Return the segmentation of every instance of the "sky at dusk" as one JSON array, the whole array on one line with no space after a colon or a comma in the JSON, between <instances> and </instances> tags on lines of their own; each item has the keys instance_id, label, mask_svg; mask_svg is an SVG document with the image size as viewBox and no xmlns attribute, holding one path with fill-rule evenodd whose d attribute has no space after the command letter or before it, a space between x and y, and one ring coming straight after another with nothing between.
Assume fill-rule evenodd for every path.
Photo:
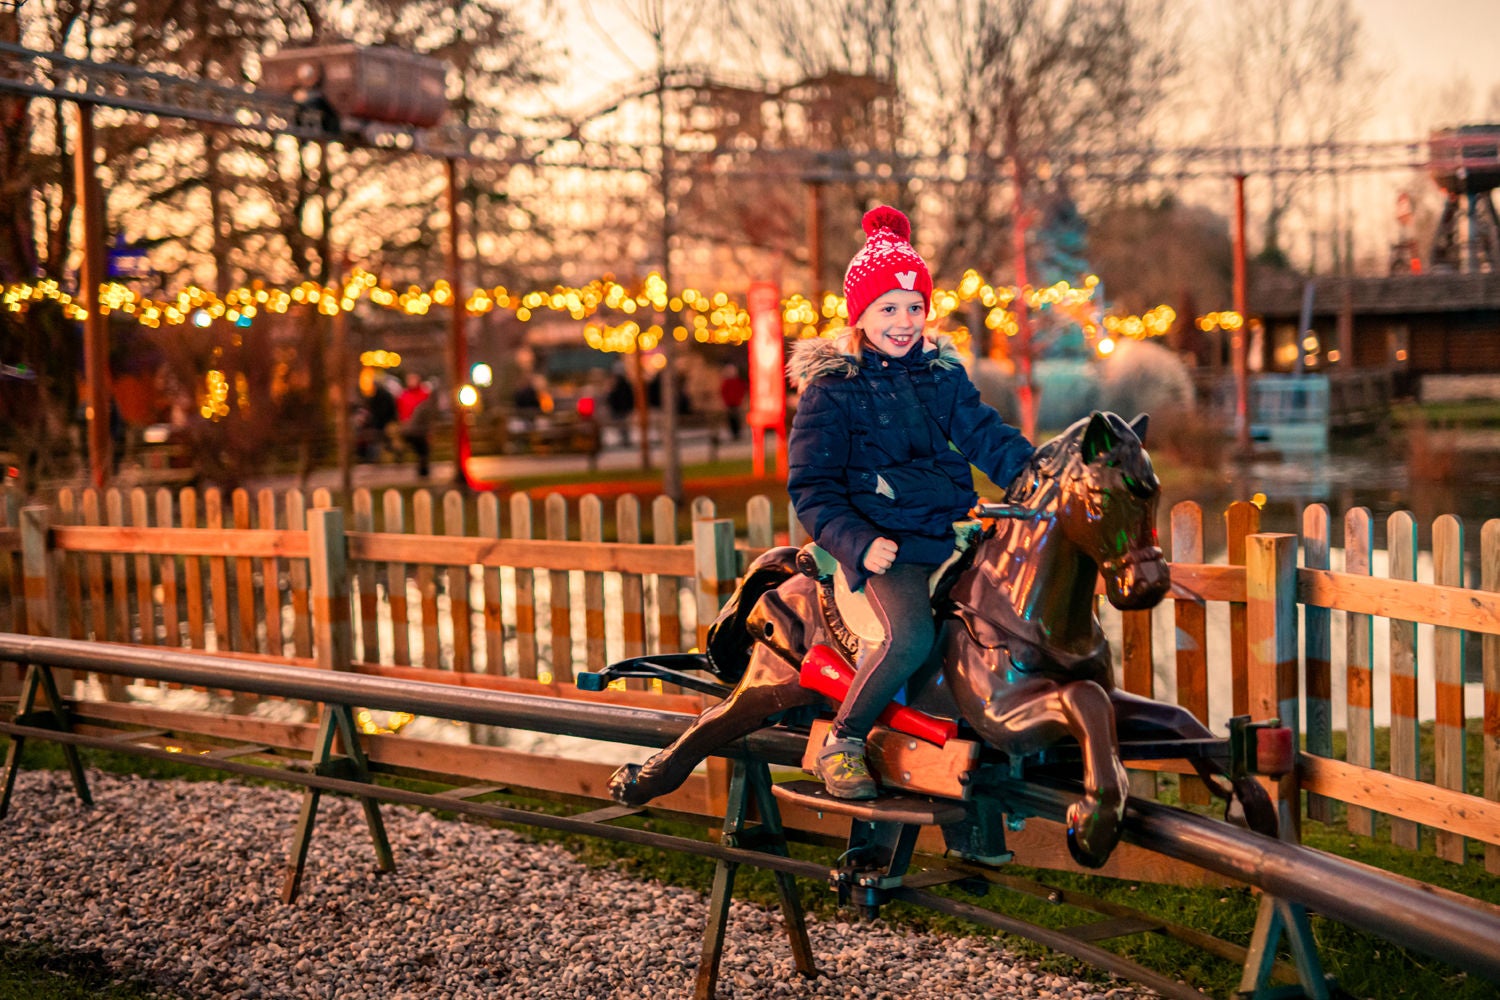
<instances>
[{"instance_id":1,"label":"sky at dusk","mask_svg":"<svg viewBox=\"0 0 1500 1000\"><path fill-rule=\"evenodd\" d=\"M1486 110L1491 93L1500 87L1500 3L1495 0L1356 0L1355 5L1363 16L1371 61L1388 72L1384 92L1390 115L1375 115L1369 126L1370 138L1418 139L1431 115L1438 112L1442 88L1463 76L1473 85L1472 104L1467 108L1453 108L1445 121L1474 121ZM1226 0L1204 0L1205 5Z\"/></svg>"},{"instance_id":2,"label":"sky at dusk","mask_svg":"<svg viewBox=\"0 0 1500 1000\"><path fill-rule=\"evenodd\" d=\"M1352 0L1363 22L1363 43L1368 63L1380 71L1381 84L1371 99L1371 114L1348 141L1422 141L1432 128L1500 120L1500 0ZM1403 189L1415 196L1420 216L1435 215L1442 207L1442 193L1420 172L1400 167L1317 179L1318 190L1302 214L1287 220L1298 231L1292 251L1298 262L1315 267L1330 258L1329 246L1352 238L1355 257L1366 267L1382 267L1397 232L1394 205ZM670 13L693 5L666 0L560 0L571 57L553 100L560 111L577 113L600 105L619 93L621 83L654 71L655 52L649 38L636 27L628 12L662 6ZM1163 124L1163 137L1180 131L1182 145L1221 144L1223 136L1207 137L1201 125L1216 118L1212 86L1200 86L1191 75L1186 82L1187 103L1175 102ZM1194 0L1178 10L1192 51L1211 53L1219 43L1212 34L1231 0ZM1227 180L1202 182L1179 190L1182 198L1227 210L1231 195ZM1212 58L1193 61L1190 72L1212 72Z\"/></svg>"},{"instance_id":3,"label":"sky at dusk","mask_svg":"<svg viewBox=\"0 0 1500 1000\"><path fill-rule=\"evenodd\" d=\"M1447 123L1478 120L1486 110L1492 92L1500 103L1500 0L1354 0L1364 22L1366 48L1370 62L1384 70L1385 79L1377 109L1366 126L1364 139L1419 139L1439 115ZM648 40L623 12L651 6L648 0L561 0L562 17L569 29L571 58L565 80L555 96L558 106L579 111L611 93L616 82L653 70L655 56ZM1195 0L1188 24L1193 37L1201 38L1211 31L1216 9L1235 0ZM1452 107L1441 99L1461 77L1471 84L1466 107ZM669 12L675 6L664 0Z\"/></svg>"}]
</instances>

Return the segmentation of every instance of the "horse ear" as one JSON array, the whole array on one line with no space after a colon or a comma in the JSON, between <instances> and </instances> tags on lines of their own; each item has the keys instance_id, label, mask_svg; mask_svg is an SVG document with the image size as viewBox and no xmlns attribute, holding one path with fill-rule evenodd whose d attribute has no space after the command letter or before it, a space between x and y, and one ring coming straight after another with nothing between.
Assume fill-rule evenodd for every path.
<instances>
[{"instance_id":1,"label":"horse ear","mask_svg":"<svg viewBox=\"0 0 1500 1000\"><path fill-rule=\"evenodd\" d=\"M1144 445L1149 427L1149 415L1143 412L1137 415L1135 419L1129 425L1136 435L1140 442Z\"/></svg>"},{"instance_id":2,"label":"horse ear","mask_svg":"<svg viewBox=\"0 0 1500 1000\"><path fill-rule=\"evenodd\" d=\"M1091 463L1098 457L1111 451L1119 440L1107 417L1099 411L1094 411L1084 432L1080 447L1082 458L1085 463Z\"/></svg>"}]
</instances>

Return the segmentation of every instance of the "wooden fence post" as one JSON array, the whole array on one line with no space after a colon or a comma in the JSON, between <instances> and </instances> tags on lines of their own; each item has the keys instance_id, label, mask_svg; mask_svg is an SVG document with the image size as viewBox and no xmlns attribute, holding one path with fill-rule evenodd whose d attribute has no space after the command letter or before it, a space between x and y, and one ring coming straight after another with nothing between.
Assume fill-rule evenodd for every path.
<instances>
[{"instance_id":1,"label":"wooden fence post","mask_svg":"<svg viewBox=\"0 0 1500 1000\"><path fill-rule=\"evenodd\" d=\"M1346 760L1349 764L1374 769L1373 678L1373 615L1345 611L1346 631ZM1345 513L1344 572L1365 576L1371 574L1373 550L1373 521L1368 508L1356 507ZM1345 814L1349 831L1367 836L1375 836L1375 812L1362 806L1349 805Z\"/></svg>"},{"instance_id":2,"label":"wooden fence post","mask_svg":"<svg viewBox=\"0 0 1500 1000\"><path fill-rule=\"evenodd\" d=\"M1176 678L1177 702L1206 725L1210 724L1208 664L1207 613L1206 602L1196 597L1178 594L1172 602L1176 640ZM1173 506L1170 515L1171 561L1198 565L1204 562L1202 508L1196 502L1184 501ZM1179 796L1184 803L1206 805L1212 801L1208 789L1196 775L1182 775L1179 780Z\"/></svg>"},{"instance_id":3,"label":"wooden fence post","mask_svg":"<svg viewBox=\"0 0 1500 1000\"><path fill-rule=\"evenodd\" d=\"M696 584L697 649L707 650L707 634L719 611L733 593L738 570L734 525L731 519L705 518L692 521ZM728 761L721 757L710 757L707 763L706 790L709 807L716 812L728 812L732 774Z\"/></svg>"},{"instance_id":4,"label":"wooden fence post","mask_svg":"<svg viewBox=\"0 0 1500 1000\"><path fill-rule=\"evenodd\" d=\"M1419 671L1416 621L1390 617L1388 638L1390 673L1390 772L1400 777L1420 780L1420 730L1418 720L1418 681ZM1418 541L1416 521L1409 511L1395 511L1387 519L1388 577L1393 580L1415 581L1417 577ZM1391 817L1391 840L1395 846L1416 852L1420 841L1420 827L1412 821Z\"/></svg>"},{"instance_id":5,"label":"wooden fence post","mask_svg":"<svg viewBox=\"0 0 1500 1000\"><path fill-rule=\"evenodd\" d=\"M357 585L357 591L360 631L360 656L364 663L381 663L379 628L379 599L377 588L375 564L367 560L360 563L354 573L354 581ZM375 532L374 499L369 488L359 487L353 494L353 530L362 533L371 533Z\"/></svg>"},{"instance_id":6,"label":"wooden fence post","mask_svg":"<svg viewBox=\"0 0 1500 1000\"><path fill-rule=\"evenodd\" d=\"M314 622L314 658L317 668L347 671L351 669L354 657L350 602L350 586L343 512L338 508L317 508L307 514L307 528L309 536L311 604Z\"/></svg>"},{"instance_id":7,"label":"wooden fence post","mask_svg":"<svg viewBox=\"0 0 1500 1000\"><path fill-rule=\"evenodd\" d=\"M1247 629L1245 604L1229 601L1232 708L1233 715L1241 715L1251 711L1247 684L1247 662L1246 657ZM1230 565L1246 565L1246 540L1248 536L1259 531L1259 507L1247 501L1235 501L1225 512L1227 560Z\"/></svg>"},{"instance_id":8,"label":"wooden fence post","mask_svg":"<svg viewBox=\"0 0 1500 1000\"><path fill-rule=\"evenodd\" d=\"M1331 706L1331 609L1309 604L1303 607L1304 682L1306 693L1306 748L1308 753L1327 758L1333 757ZM1326 504L1311 504L1303 510L1302 525L1303 564L1310 569L1328 570L1330 566L1331 542L1330 512ZM1309 818L1326 823L1333 820L1333 801L1322 796L1310 795L1308 801Z\"/></svg>"},{"instance_id":9,"label":"wooden fence post","mask_svg":"<svg viewBox=\"0 0 1500 1000\"><path fill-rule=\"evenodd\" d=\"M549 570L549 613L551 644L551 676L546 680L570 686L574 681L574 663L571 586L571 572L566 570ZM568 541L568 510L566 500L560 493L548 494L544 504L546 536L549 540Z\"/></svg>"},{"instance_id":10,"label":"wooden fence post","mask_svg":"<svg viewBox=\"0 0 1500 1000\"><path fill-rule=\"evenodd\" d=\"M1461 792L1465 790L1465 730L1463 678L1464 632L1460 629L1439 625L1434 628L1434 674L1436 686L1434 735L1434 781L1438 786ZM1441 586L1464 587L1464 534L1462 522L1454 515L1446 514L1435 519L1432 528L1433 583ZM1436 829L1434 843L1436 855L1457 865L1466 861L1465 838L1455 833Z\"/></svg>"},{"instance_id":11,"label":"wooden fence post","mask_svg":"<svg viewBox=\"0 0 1500 1000\"><path fill-rule=\"evenodd\" d=\"M50 508L43 506L28 506L21 509L19 522L26 625L28 634L46 636L56 635L56 598L51 562L48 551L48 537ZM64 675L71 678L73 672L69 671ZM70 687L70 683L64 682L64 688Z\"/></svg>"},{"instance_id":12,"label":"wooden fence post","mask_svg":"<svg viewBox=\"0 0 1500 1000\"><path fill-rule=\"evenodd\" d=\"M1491 801L1500 801L1500 636L1487 633L1482 638L1483 697L1482 750L1483 795ZM1488 591L1500 591L1500 518L1485 521L1481 533L1481 587ZM1500 845L1485 844L1485 868L1491 875L1500 875Z\"/></svg>"},{"instance_id":13,"label":"wooden fence post","mask_svg":"<svg viewBox=\"0 0 1500 1000\"><path fill-rule=\"evenodd\" d=\"M42 636L55 636L59 634L58 597L52 559L49 550L50 509L45 506L26 506L19 511L21 587L25 610L25 622L27 634ZM86 675L72 670L59 669L52 672L57 687L63 696L70 696L77 680ZM62 705L55 700L50 707L60 712Z\"/></svg>"},{"instance_id":14,"label":"wooden fence post","mask_svg":"<svg viewBox=\"0 0 1500 1000\"><path fill-rule=\"evenodd\" d=\"M1246 590L1247 690L1250 716L1257 721L1275 717L1293 732L1293 748L1300 748L1300 713L1297 670L1297 630L1295 536L1281 533L1257 533L1246 538ZM1300 840L1300 806L1295 772L1279 780L1276 790L1282 815L1283 836Z\"/></svg>"},{"instance_id":15,"label":"wooden fence post","mask_svg":"<svg viewBox=\"0 0 1500 1000\"><path fill-rule=\"evenodd\" d=\"M733 593L737 574L734 523L729 519L704 519L693 521L693 543L695 552L698 636L697 645L700 650L707 648L707 633L721 608Z\"/></svg>"}]
</instances>

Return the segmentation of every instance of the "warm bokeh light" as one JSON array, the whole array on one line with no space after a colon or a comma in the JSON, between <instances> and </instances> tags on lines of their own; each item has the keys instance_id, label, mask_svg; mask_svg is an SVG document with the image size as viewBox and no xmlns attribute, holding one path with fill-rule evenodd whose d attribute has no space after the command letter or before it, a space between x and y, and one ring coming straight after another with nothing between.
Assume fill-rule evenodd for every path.
<instances>
[{"instance_id":1,"label":"warm bokeh light","mask_svg":"<svg viewBox=\"0 0 1500 1000\"><path fill-rule=\"evenodd\" d=\"M462 302L466 313L478 317L502 310L523 324L547 313L562 313L581 324L584 344L609 353L653 352L669 331L676 341L733 346L747 342L751 332L748 311L731 292L669 289L661 275L652 271L634 288L605 275L578 286L515 292L503 286L473 289ZM100 313L128 315L147 328L179 325L202 316L246 327L262 316L284 314L295 305L311 305L329 317L355 309L361 301L410 316L426 316L432 307L447 308L455 303L452 286L437 278L427 289L413 283L400 292L365 269L354 269L340 287L327 287L308 280L288 289L269 288L257 281L222 296L194 285L167 299L153 299L115 281L100 287ZM933 289L931 323L968 345L967 323L950 322L951 315L978 306L985 328L1009 338L1018 334L1021 326L1012 306L1021 301L1032 314L1051 312L1077 325L1100 356L1108 355L1121 338L1161 337L1178 321L1174 309L1162 304L1138 316L1106 315L1095 298L1103 287L1097 275L1086 274L1078 285L1061 282L1041 288L994 285L969 268L954 287ZM795 291L784 297L781 309L788 338L832 336L848 322L844 298L829 292L816 302ZM3 307L18 313L45 299L60 303L67 318L82 319L86 312L53 280L7 286ZM1238 329L1244 321L1236 312L1213 312L1194 320L1200 330ZM362 361L368 367L389 368L400 366L399 354L372 351Z\"/></svg>"}]
</instances>

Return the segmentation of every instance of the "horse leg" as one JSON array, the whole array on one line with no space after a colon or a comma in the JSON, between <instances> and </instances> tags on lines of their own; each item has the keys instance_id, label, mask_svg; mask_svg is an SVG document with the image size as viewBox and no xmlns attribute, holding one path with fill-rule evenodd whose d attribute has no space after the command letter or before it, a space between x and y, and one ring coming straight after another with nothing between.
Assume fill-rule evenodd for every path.
<instances>
[{"instance_id":1,"label":"horse leg","mask_svg":"<svg viewBox=\"0 0 1500 1000\"><path fill-rule=\"evenodd\" d=\"M1083 760L1084 796L1067 809L1068 845L1073 858L1085 867L1100 868L1105 862L1122 835L1127 791L1127 776L1119 758L1113 709L1108 692L1094 681L1055 682L1047 679L1028 679L1010 687L996 690L975 712L964 711L965 717L987 742L1009 752L1022 752L1054 743L1064 735L1072 735L1079 744Z\"/></svg>"},{"instance_id":2,"label":"horse leg","mask_svg":"<svg viewBox=\"0 0 1500 1000\"><path fill-rule=\"evenodd\" d=\"M1193 757L1188 761L1211 792L1226 802L1225 819L1233 822L1242 817L1245 826L1253 830L1274 837L1280 833L1277 810L1262 784L1254 777L1231 779L1220 766L1205 758ZM1177 739L1212 739L1213 733L1190 712L1179 706L1115 690L1111 694L1120 731L1134 737L1136 730L1144 730L1139 735L1148 737L1164 732ZM1234 815L1237 805L1241 816Z\"/></svg>"},{"instance_id":3,"label":"horse leg","mask_svg":"<svg viewBox=\"0 0 1500 1000\"><path fill-rule=\"evenodd\" d=\"M762 728L770 717L788 709L815 702L821 696L799 684L796 670L779 657L762 646L757 646L744 676L728 698L707 710L673 743L650 758L643 765L625 764L609 780L610 795L621 804L638 806L680 787L699 763L715 750Z\"/></svg>"}]
</instances>

